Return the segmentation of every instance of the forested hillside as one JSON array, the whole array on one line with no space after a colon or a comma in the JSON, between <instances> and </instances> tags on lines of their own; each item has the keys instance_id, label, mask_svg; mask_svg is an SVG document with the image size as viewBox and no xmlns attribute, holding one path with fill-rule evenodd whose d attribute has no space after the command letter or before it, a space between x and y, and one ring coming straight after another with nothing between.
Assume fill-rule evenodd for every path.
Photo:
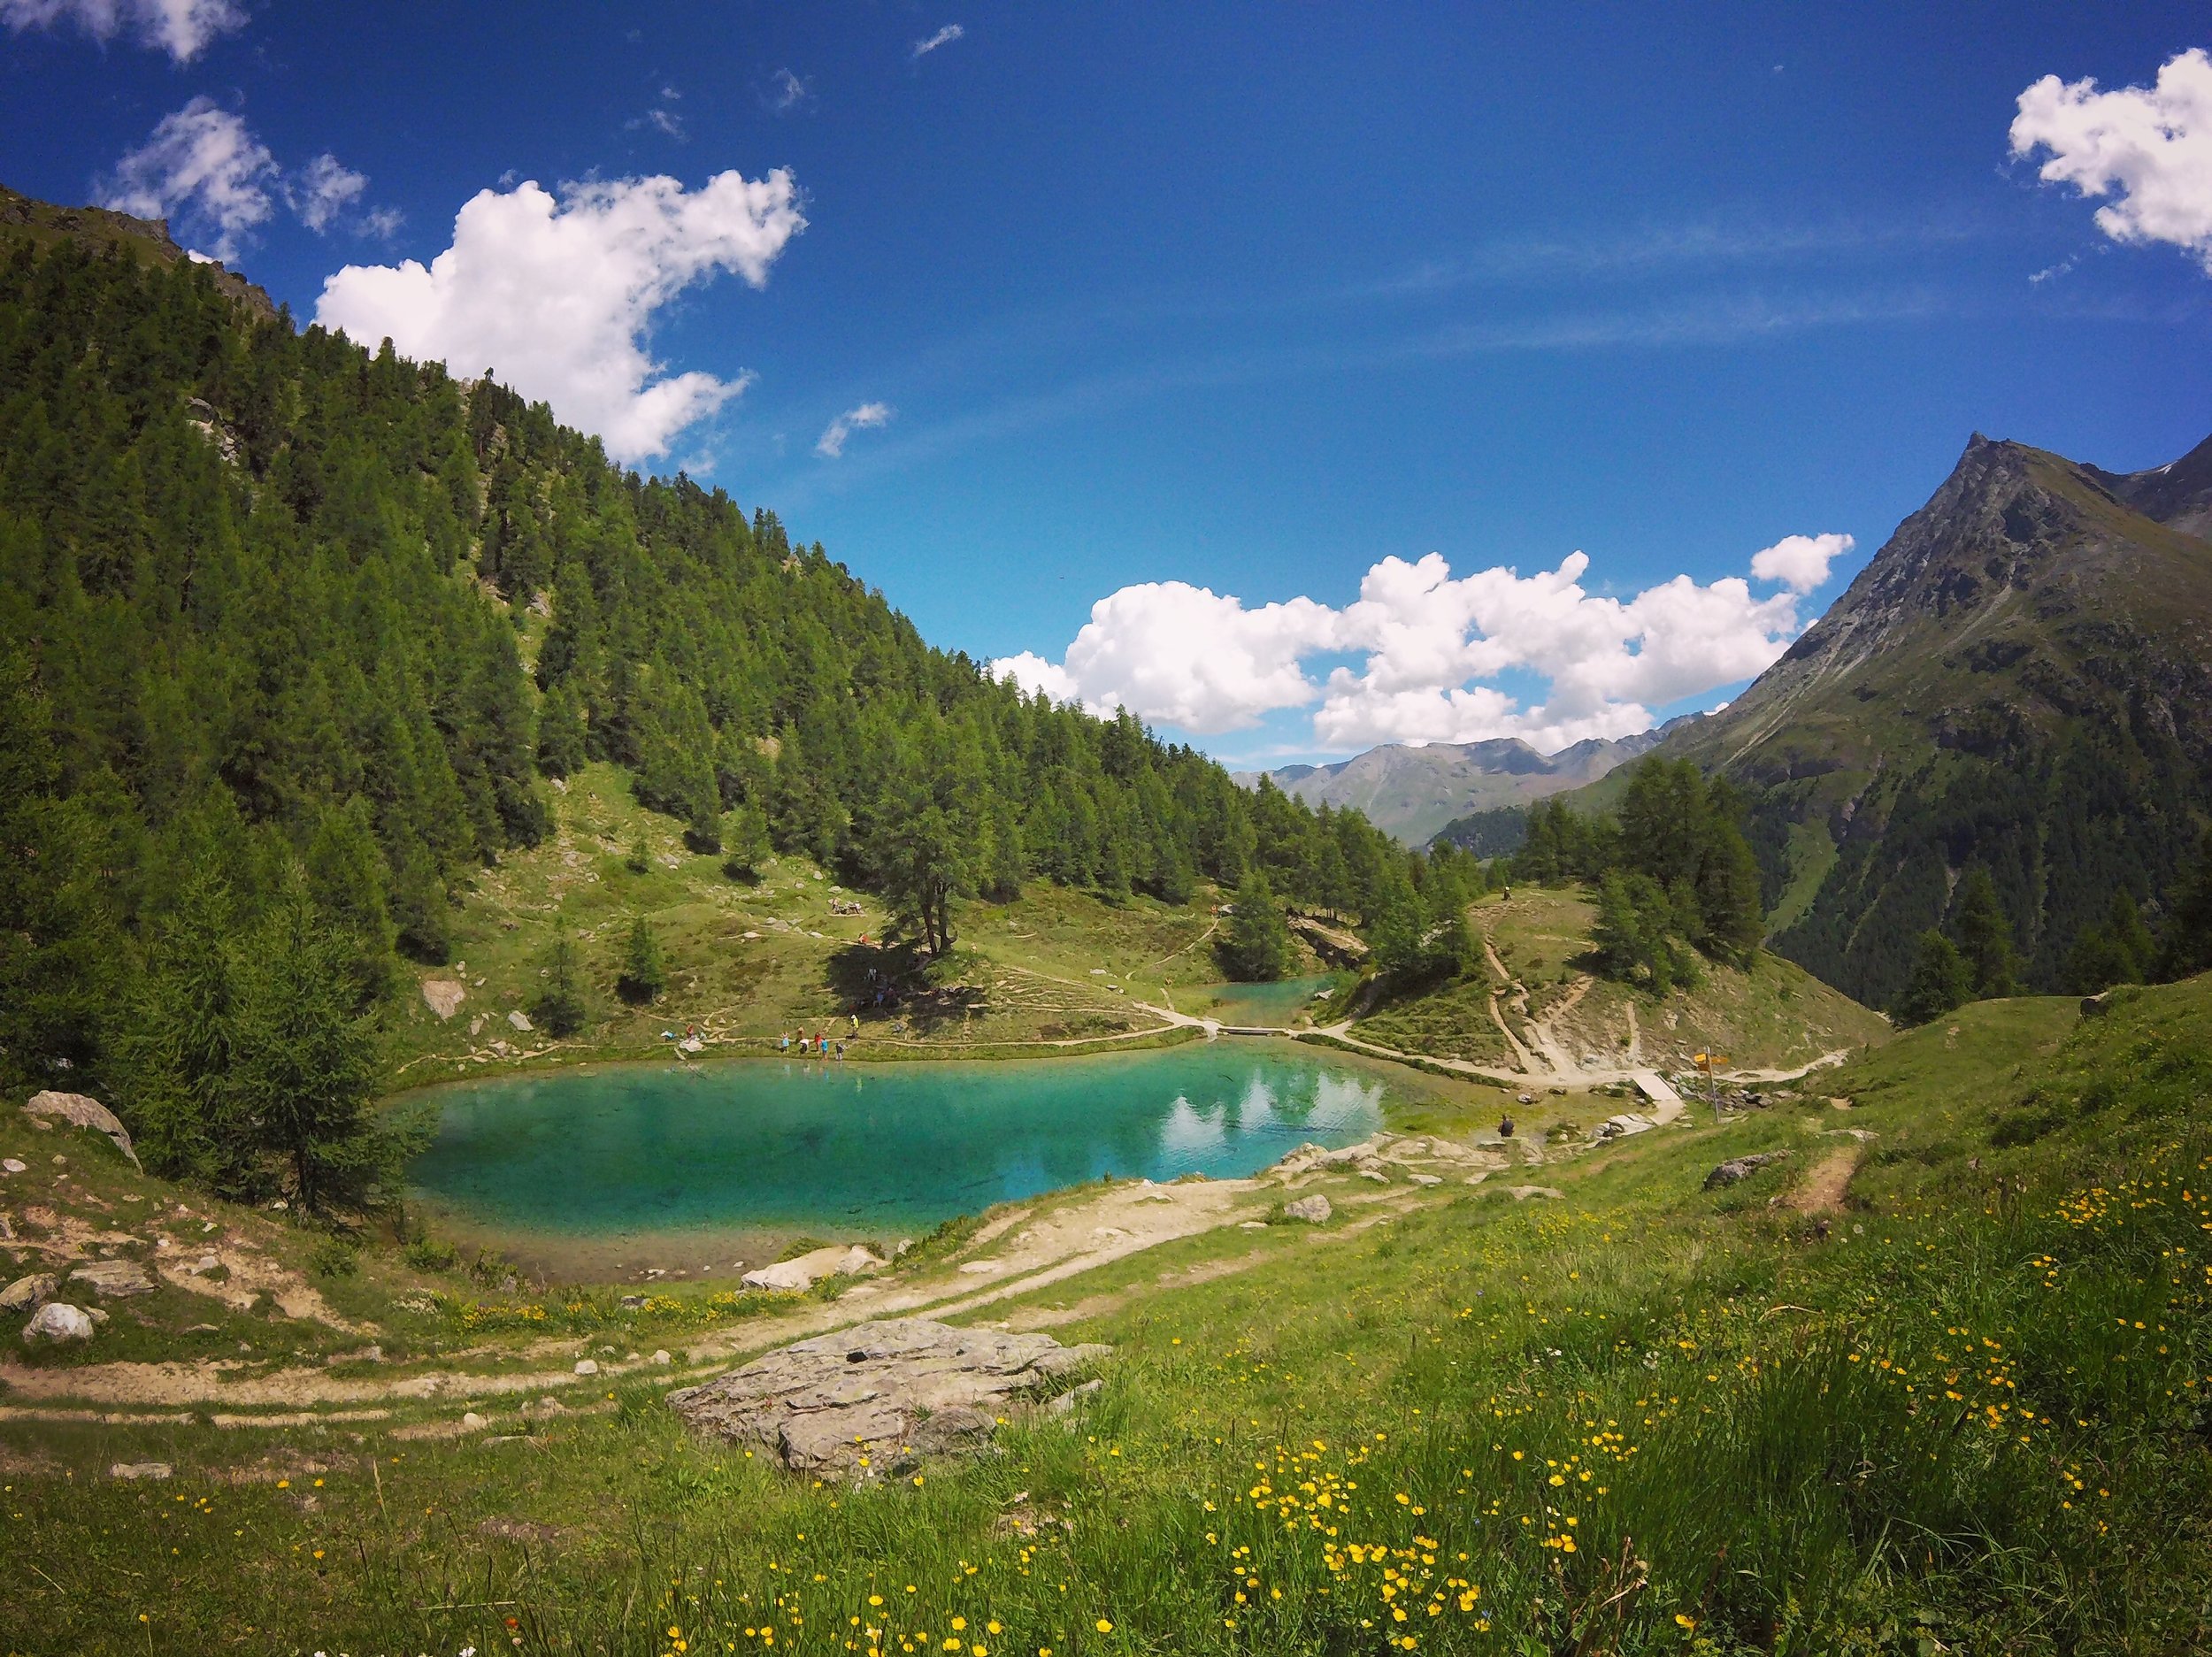
<instances>
[{"instance_id":1,"label":"forested hillside","mask_svg":"<svg viewBox=\"0 0 2212 1657\"><path fill-rule=\"evenodd\" d=\"M443 959L453 892L479 867L548 832L547 782L595 759L629 767L642 801L683 822L695 844L767 834L883 894L914 935L941 946L950 897L1011 894L1028 878L1182 901L1202 878L1233 886L1256 871L1289 900L1371 919L1413 904L1416 864L1354 813L1314 812L1269 786L1248 794L1202 756L992 681L967 657L939 650L820 546L795 545L776 518L682 478L652 480L611 465L598 445L496 385L374 353L242 298L237 280L183 260L157 228L103 214L94 238L48 209L0 217L0 1070L20 1081L68 1070L105 1080L211 1073L215 1057L149 1050L177 997L247 995L253 972L306 932L338 940L347 1012L373 1009L392 980L393 952Z\"/></svg>"}]
</instances>

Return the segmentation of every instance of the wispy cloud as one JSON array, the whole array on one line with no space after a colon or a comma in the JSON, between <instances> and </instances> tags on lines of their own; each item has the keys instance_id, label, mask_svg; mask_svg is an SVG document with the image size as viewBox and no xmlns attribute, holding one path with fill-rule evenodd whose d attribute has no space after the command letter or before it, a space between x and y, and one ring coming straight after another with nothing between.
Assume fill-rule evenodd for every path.
<instances>
[{"instance_id":1,"label":"wispy cloud","mask_svg":"<svg viewBox=\"0 0 2212 1657\"><path fill-rule=\"evenodd\" d=\"M836 417L825 430L815 447L815 454L825 458L837 458L841 456L849 436L856 430L879 428L887 425L893 417L893 411L887 404L879 401L864 403Z\"/></svg>"},{"instance_id":2,"label":"wispy cloud","mask_svg":"<svg viewBox=\"0 0 2212 1657\"><path fill-rule=\"evenodd\" d=\"M772 113L782 114L801 107L811 100L812 93L811 81L797 74L788 67L779 67L771 77L769 88L762 96L762 103Z\"/></svg>"},{"instance_id":3,"label":"wispy cloud","mask_svg":"<svg viewBox=\"0 0 2212 1657\"><path fill-rule=\"evenodd\" d=\"M918 59L964 38L965 34L964 27L957 23L949 23L926 38L914 42L911 55Z\"/></svg>"},{"instance_id":4,"label":"wispy cloud","mask_svg":"<svg viewBox=\"0 0 2212 1657\"><path fill-rule=\"evenodd\" d=\"M166 52L179 64L189 63L219 35L243 27L248 19L245 7L233 0L0 0L0 22L15 33L70 21L102 44L126 34L143 44Z\"/></svg>"}]
</instances>

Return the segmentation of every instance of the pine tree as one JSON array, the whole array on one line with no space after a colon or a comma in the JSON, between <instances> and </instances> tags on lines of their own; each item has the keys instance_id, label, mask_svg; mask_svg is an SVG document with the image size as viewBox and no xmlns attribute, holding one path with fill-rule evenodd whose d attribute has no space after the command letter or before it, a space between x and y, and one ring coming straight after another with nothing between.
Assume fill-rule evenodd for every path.
<instances>
[{"instance_id":1,"label":"pine tree","mask_svg":"<svg viewBox=\"0 0 2212 1657\"><path fill-rule=\"evenodd\" d=\"M2208 831L2201 842L2194 867L2181 887L2161 939L2157 970L2160 978L2169 981L2212 970L2212 831Z\"/></svg>"},{"instance_id":2,"label":"pine tree","mask_svg":"<svg viewBox=\"0 0 2212 1657\"><path fill-rule=\"evenodd\" d=\"M648 1004L659 996L666 987L667 973L660 946L647 918L641 914L634 917L626 945L622 968L618 978L618 992L626 1000L635 1004Z\"/></svg>"},{"instance_id":3,"label":"pine tree","mask_svg":"<svg viewBox=\"0 0 2212 1657\"><path fill-rule=\"evenodd\" d=\"M543 988L532 1008L532 1016L537 1024L557 1038L571 1037L582 1028L588 1016L578 979L574 947L565 927L561 929L548 952Z\"/></svg>"},{"instance_id":4,"label":"pine tree","mask_svg":"<svg viewBox=\"0 0 2212 1657\"><path fill-rule=\"evenodd\" d=\"M1248 874L1236 891L1227 935L1220 952L1225 969L1233 980L1251 982L1275 981L1286 977L1297 958L1289 926L1264 875L1256 871Z\"/></svg>"},{"instance_id":5,"label":"pine tree","mask_svg":"<svg viewBox=\"0 0 2212 1657\"><path fill-rule=\"evenodd\" d=\"M1971 963L1940 931L1931 929L1921 935L1914 967L1906 988L1893 1010L1899 1023L1909 1025L1924 1024L1945 1015L1974 997L1974 976Z\"/></svg>"},{"instance_id":6,"label":"pine tree","mask_svg":"<svg viewBox=\"0 0 2212 1657\"><path fill-rule=\"evenodd\" d=\"M275 1156L289 1178L289 1194L305 1210L368 1208L392 1191L407 1136L396 1135L373 1117L369 1108L379 1080L374 1016L358 1012L348 984L346 940L316 910L301 881L295 881L241 960L233 1078L240 1117L250 1123L257 1149Z\"/></svg>"},{"instance_id":7,"label":"pine tree","mask_svg":"<svg viewBox=\"0 0 2212 1657\"><path fill-rule=\"evenodd\" d=\"M2123 891L2115 893L2107 918L2101 924L2086 928L2078 935L2069 958L2068 983L2078 994L2095 994L2116 985L2145 982L2157 963L2157 945L2145 924L2134 900Z\"/></svg>"},{"instance_id":8,"label":"pine tree","mask_svg":"<svg viewBox=\"0 0 2212 1657\"><path fill-rule=\"evenodd\" d=\"M765 816L757 806L749 802L741 806L732 815L726 841L725 873L731 878L750 882L757 879L772 850Z\"/></svg>"},{"instance_id":9,"label":"pine tree","mask_svg":"<svg viewBox=\"0 0 2212 1657\"><path fill-rule=\"evenodd\" d=\"M1953 926L1971 975L1974 999L2001 998L2016 994L2017 955L2012 928L2001 908L1993 880L1985 866L1977 865L1963 878L1953 908Z\"/></svg>"}]
</instances>

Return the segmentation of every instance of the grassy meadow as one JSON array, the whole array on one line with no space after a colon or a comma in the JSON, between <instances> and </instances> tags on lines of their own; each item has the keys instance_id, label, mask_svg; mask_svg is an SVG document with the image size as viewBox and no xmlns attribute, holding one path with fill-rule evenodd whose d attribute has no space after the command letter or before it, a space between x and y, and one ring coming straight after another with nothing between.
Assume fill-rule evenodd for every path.
<instances>
[{"instance_id":1,"label":"grassy meadow","mask_svg":"<svg viewBox=\"0 0 2212 1657\"><path fill-rule=\"evenodd\" d=\"M12 1420L1 1392L0 1645L12 1651L726 1652L1047 1653L2194 1652L2210 1642L2212 1469L2202 1373L2212 1336L2212 1147L2202 1102L2212 1084L2212 980L2127 993L2101 1019L2055 999L1982 1003L1856 1059L1802 1097L1713 1124L1699 1120L1465 1185L1384 1193L1343 1179L1331 1224L1204 1232L991 1308L982 1316L1116 1346L1095 1404L1069 1419L1013 1419L993 1455L856 1489L791 1477L742 1451L689 1438L659 1401L668 1382L631 1372L475 1438L430 1437L452 1401L211 1431L201 1409L173 1423ZM1786 1151L1736 1185L1701 1188L1719 1160ZM158 1457L177 1467L165 1484L111 1480L110 1463ZM1422 1108L1436 1132L1482 1108L1472 1090ZM1502 1187L1524 1179L1563 1193L1517 1201Z\"/></svg>"}]
</instances>

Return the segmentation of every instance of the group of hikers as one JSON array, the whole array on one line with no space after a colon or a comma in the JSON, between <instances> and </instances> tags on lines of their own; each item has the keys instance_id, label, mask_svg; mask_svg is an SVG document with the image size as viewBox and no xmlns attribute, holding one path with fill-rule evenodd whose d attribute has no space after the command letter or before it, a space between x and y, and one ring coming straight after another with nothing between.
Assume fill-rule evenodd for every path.
<instances>
[{"instance_id":1,"label":"group of hikers","mask_svg":"<svg viewBox=\"0 0 2212 1657\"><path fill-rule=\"evenodd\" d=\"M796 1037L799 1052L803 1055L812 1055L842 1060L846 1053L846 1039L841 1035L834 1039L824 1032L804 1032ZM780 1052L787 1055L791 1052L795 1038L787 1032L780 1036ZM856 1038L860 1027L856 1014L850 1016L851 1035Z\"/></svg>"}]
</instances>

